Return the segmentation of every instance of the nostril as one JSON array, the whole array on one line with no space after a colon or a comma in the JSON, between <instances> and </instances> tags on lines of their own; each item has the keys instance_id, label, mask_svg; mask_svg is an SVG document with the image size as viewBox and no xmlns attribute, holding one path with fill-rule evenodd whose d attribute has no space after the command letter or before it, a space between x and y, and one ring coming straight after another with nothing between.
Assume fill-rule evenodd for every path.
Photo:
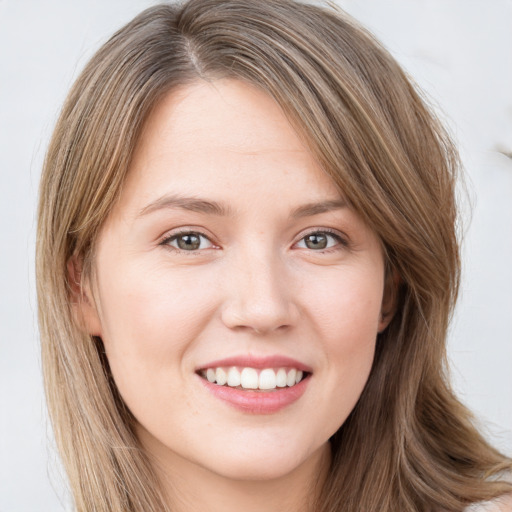
<instances>
[{"instance_id":1,"label":"nostril","mask_svg":"<svg viewBox=\"0 0 512 512\"><path fill-rule=\"evenodd\" d=\"M263 335L273 332L283 332L288 330L296 324L299 318L298 312L294 304L285 300L277 301L267 301L258 303L254 301L244 301L240 300L236 302L234 301L226 305L222 312L222 321L228 328L239 331L246 331L258 335Z\"/></svg>"}]
</instances>

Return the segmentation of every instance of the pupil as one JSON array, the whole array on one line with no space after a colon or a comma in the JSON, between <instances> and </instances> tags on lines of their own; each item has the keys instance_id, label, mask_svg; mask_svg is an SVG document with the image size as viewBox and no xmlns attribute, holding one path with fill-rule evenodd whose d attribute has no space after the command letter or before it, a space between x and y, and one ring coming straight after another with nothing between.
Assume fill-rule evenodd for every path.
<instances>
[{"instance_id":1,"label":"pupil","mask_svg":"<svg viewBox=\"0 0 512 512\"><path fill-rule=\"evenodd\" d=\"M178 245L180 249L187 250L195 250L199 248L200 244L200 238L196 235L183 235L178 238Z\"/></svg>"},{"instance_id":2,"label":"pupil","mask_svg":"<svg viewBox=\"0 0 512 512\"><path fill-rule=\"evenodd\" d=\"M327 244L327 239L326 235L320 234L311 234L313 235L308 235L306 238L306 246L311 249L322 249L326 248Z\"/></svg>"}]
</instances>

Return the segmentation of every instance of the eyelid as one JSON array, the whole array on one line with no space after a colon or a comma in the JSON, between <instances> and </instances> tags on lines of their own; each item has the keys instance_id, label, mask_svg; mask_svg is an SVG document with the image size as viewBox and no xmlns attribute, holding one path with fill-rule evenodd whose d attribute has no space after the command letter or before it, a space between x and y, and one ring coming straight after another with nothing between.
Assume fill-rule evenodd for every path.
<instances>
[{"instance_id":1,"label":"eyelid","mask_svg":"<svg viewBox=\"0 0 512 512\"><path fill-rule=\"evenodd\" d=\"M176 252L185 253L195 253L204 251L208 249L219 248L217 244L213 241L212 236L208 235L200 228L184 226L167 232L159 238L158 245L170 248ZM197 235L206 239L210 242L211 246L207 248L187 251L178 248L170 245L170 241L180 236L191 234Z\"/></svg>"},{"instance_id":2,"label":"eyelid","mask_svg":"<svg viewBox=\"0 0 512 512\"><path fill-rule=\"evenodd\" d=\"M340 247L348 248L350 245L348 237L344 233L337 230L331 228L321 227L316 227L314 228L310 228L300 234L297 240L293 245L296 245L309 235L316 234L320 233L329 235L336 239L338 242L337 246L326 248L326 249L314 251L320 253L338 249Z\"/></svg>"},{"instance_id":3,"label":"eyelid","mask_svg":"<svg viewBox=\"0 0 512 512\"><path fill-rule=\"evenodd\" d=\"M159 238L158 245L168 247L177 252L195 253L214 248L218 250L219 246L213 240L213 236L206 234L201 228L185 226L167 232ZM334 251L340 248L340 246L346 248L350 246L349 239L344 233L332 228L322 227L316 227L312 228L309 228L299 234L298 238L293 244L293 246L297 245L302 240L309 235L321 233L329 235L336 239L338 243L336 246L327 248L326 249L314 251L320 253L325 252ZM186 235L189 234L195 234L205 238L213 245L205 249L201 249L186 251L180 249L169 244L170 241L182 235Z\"/></svg>"}]
</instances>

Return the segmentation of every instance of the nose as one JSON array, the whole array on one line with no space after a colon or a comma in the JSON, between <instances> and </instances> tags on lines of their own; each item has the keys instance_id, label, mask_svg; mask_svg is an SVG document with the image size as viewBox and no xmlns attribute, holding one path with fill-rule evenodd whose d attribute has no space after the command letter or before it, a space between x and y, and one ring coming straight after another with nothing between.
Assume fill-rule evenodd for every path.
<instances>
[{"instance_id":1,"label":"nose","mask_svg":"<svg viewBox=\"0 0 512 512\"><path fill-rule=\"evenodd\" d=\"M299 310L293 296L293 286L287 273L284 264L277 255L261 254L242 257L236 262L229 266L228 276L224 281L226 296L222 311L222 321L229 329L244 330L259 334L288 330L296 324L299 318Z\"/></svg>"}]
</instances>

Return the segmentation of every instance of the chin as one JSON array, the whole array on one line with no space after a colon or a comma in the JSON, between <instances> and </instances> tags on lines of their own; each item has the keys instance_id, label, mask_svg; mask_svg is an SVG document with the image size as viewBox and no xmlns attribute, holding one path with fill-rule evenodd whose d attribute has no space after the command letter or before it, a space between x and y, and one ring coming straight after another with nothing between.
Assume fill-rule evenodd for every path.
<instances>
[{"instance_id":1,"label":"chin","mask_svg":"<svg viewBox=\"0 0 512 512\"><path fill-rule=\"evenodd\" d=\"M227 479L239 481L266 481L282 479L298 470L304 462L296 460L291 457L287 457L284 453L277 456L262 458L258 457L251 461L246 458L242 460L233 460L226 456L221 467L206 468L222 477Z\"/></svg>"},{"instance_id":2,"label":"chin","mask_svg":"<svg viewBox=\"0 0 512 512\"><path fill-rule=\"evenodd\" d=\"M214 454L213 460L208 461L204 467L225 478L241 481L260 481L279 480L298 472L305 466L320 464L326 455L330 457L330 447L328 442L313 450L305 450L303 445L297 445L291 440L287 443L259 443L255 442L241 450L239 445L233 445L232 449L225 449L220 453Z\"/></svg>"}]
</instances>

